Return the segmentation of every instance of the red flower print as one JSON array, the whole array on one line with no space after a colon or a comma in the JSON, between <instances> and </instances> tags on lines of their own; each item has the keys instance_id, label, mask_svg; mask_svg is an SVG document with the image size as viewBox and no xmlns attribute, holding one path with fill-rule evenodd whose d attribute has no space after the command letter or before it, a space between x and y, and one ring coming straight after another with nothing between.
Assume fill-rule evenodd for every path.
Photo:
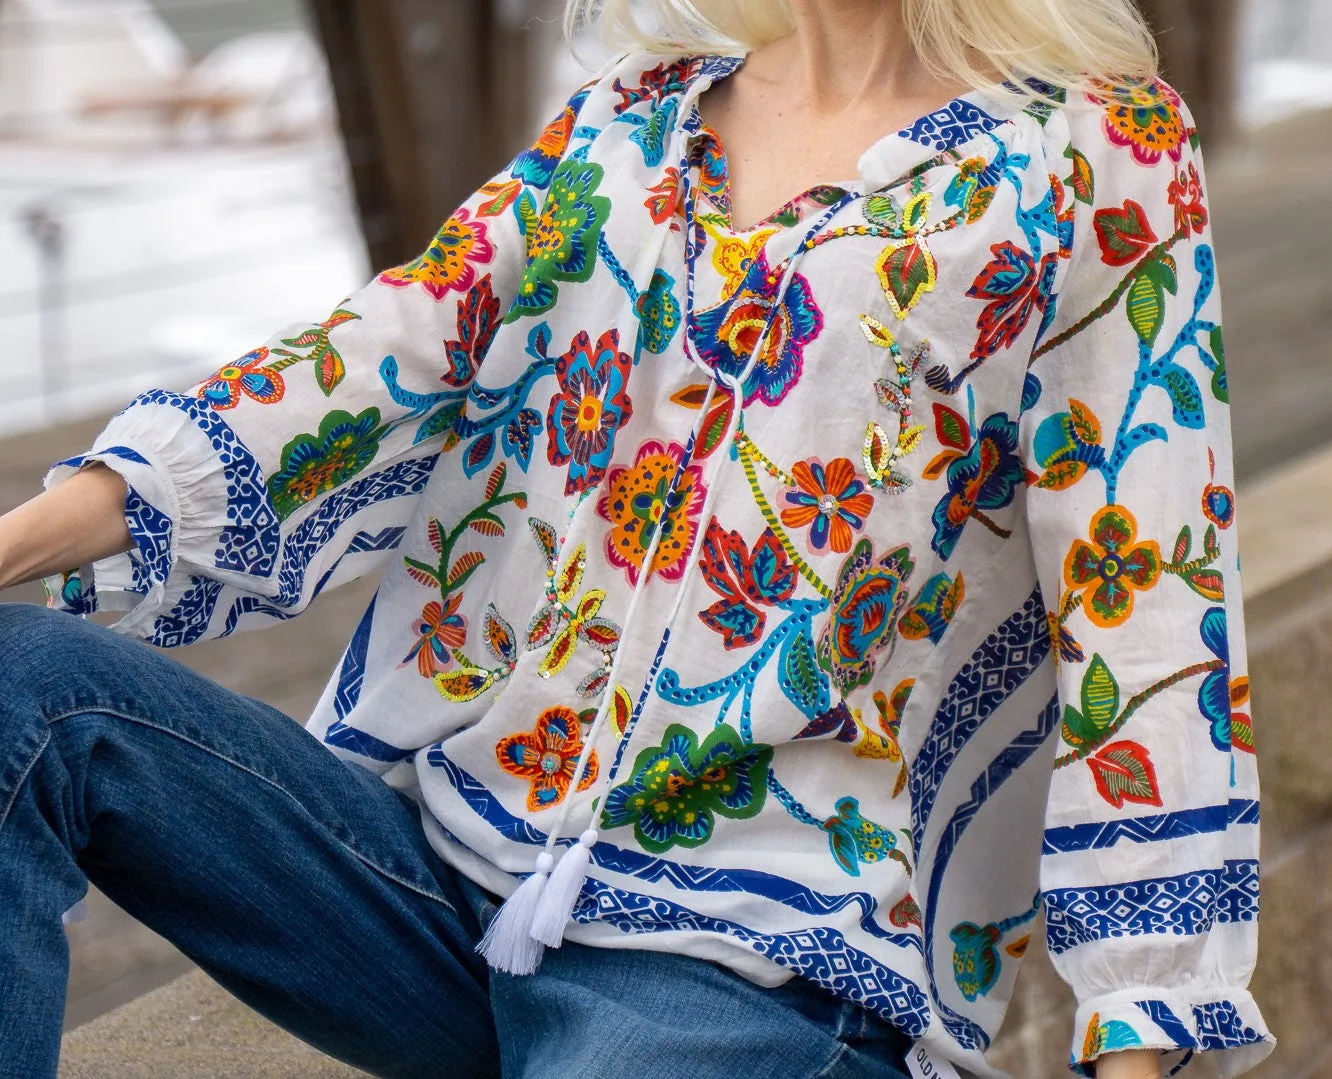
<instances>
[{"instance_id":1,"label":"red flower print","mask_svg":"<svg viewBox=\"0 0 1332 1079\"><path fill-rule=\"evenodd\" d=\"M215 410L223 410L235 407L243 393L260 404L272 404L281 400L285 391L283 379L278 372L263 365L269 356L268 348L260 347L221 369L198 387L197 396Z\"/></svg>"},{"instance_id":2,"label":"red flower print","mask_svg":"<svg viewBox=\"0 0 1332 1079\"><path fill-rule=\"evenodd\" d=\"M786 505L781 514L781 522L789 528L809 528L809 545L814 552L822 552L830 545L833 552L843 554L850 550L853 533L863 528L874 501L866 489L866 482L856 476L852 462L846 458L835 458L825 466L816 457L795 463L791 471L796 486L784 488L781 496Z\"/></svg>"},{"instance_id":3,"label":"red flower print","mask_svg":"<svg viewBox=\"0 0 1332 1079\"><path fill-rule=\"evenodd\" d=\"M1031 255L1010 241L992 245L993 259L980 273L967 293L967 297L989 301L977 320L978 338L971 355L972 359L982 359L1011 346L1020 338L1034 313L1045 314L1048 307L1059 254L1046 254L1038 264Z\"/></svg>"},{"instance_id":4,"label":"red flower print","mask_svg":"<svg viewBox=\"0 0 1332 1079\"><path fill-rule=\"evenodd\" d=\"M654 224L660 225L670 221L672 230L678 230L680 226L674 219L680 207L680 197L679 193L680 175L678 167L671 166L666 168L664 178L657 184L647 189L650 193L644 204L648 211Z\"/></svg>"},{"instance_id":5,"label":"red flower print","mask_svg":"<svg viewBox=\"0 0 1332 1079\"><path fill-rule=\"evenodd\" d=\"M1208 214L1203 201L1203 194L1200 177L1196 164L1189 162L1187 170L1181 169L1168 186L1168 198L1175 211L1175 231L1186 236L1191 232L1202 233L1208 221Z\"/></svg>"},{"instance_id":6,"label":"red flower print","mask_svg":"<svg viewBox=\"0 0 1332 1079\"><path fill-rule=\"evenodd\" d=\"M559 804L568 792L579 757L583 749L582 733L577 713L565 706L551 706L540 713L534 730L505 736L496 746L496 755L499 765L506 773L530 782L526 803L528 810L534 812ZM596 753L592 751L578 789L585 790L598 778L598 764Z\"/></svg>"},{"instance_id":7,"label":"red flower print","mask_svg":"<svg viewBox=\"0 0 1332 1079\"><path fill-rule=\"evenodd\" d=\"M449 597L447 609L438 601L430 601L424 607L416 628L418 639L401 663L402 667L415 660L418 670L423 677L429 678L448 669L453 661L452 650L461 648L465 644L467 632L467 618L457 612L464 595L460 592Z\"/></svg>"}]
</instances>

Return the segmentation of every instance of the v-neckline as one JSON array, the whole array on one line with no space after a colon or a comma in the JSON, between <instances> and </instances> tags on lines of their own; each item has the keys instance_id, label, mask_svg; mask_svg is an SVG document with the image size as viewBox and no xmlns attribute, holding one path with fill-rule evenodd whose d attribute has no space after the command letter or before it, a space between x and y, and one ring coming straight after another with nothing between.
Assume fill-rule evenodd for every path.
<instances>
[{"instance_id":1,"label":"v-neckline","mask_svg":"<svg viewBox=\"0 0 1332 1079\"><path fill-rule=\"evenodd\" d=\"M690 163L699 167L699 190L720 217L726 232L737 237L746 237L765 229L781 230L795 227L815 214L820 212L858 186L858 181L817 184L807 188L785 202L775 210L751 225L739 226L734 223L730 193L730 174L728 157L720 135L700 116L697 136L704 146L702 158L691 152ZM708 156L708 142L714 151Z\"/></svg>"},{"instance_id":2,"label":"v-neckline","mask_svg":"<svg viewBox=\"0 0 1332 1079\"><path fill-rule=\"evenodd\" d=\"M702 117L698 101L708 89L738 72L749 56L750 49L735 52L701 55L686 87L687 113L694 128L693 139L710 140L716 149L715 160L718 176L712 187L722 195L723 206L708 198L723 217L727 231L736 236L748 236L764 228L786 229L797 226L828 203L813 203L814 194L836 190L839 196L850 190L868 194L908 175L936 157L1004 124L1018 111L1016 97L1006 101L1004 84L967 90L893 132L881 136L869 144L859 156L857 180L819 184L805 189L756 223L740 228L735 227L730 202L731 181L726 150L718 133ZM792 207L803 205L803 211L790 222L779 221ZM691 166L695 163L692 147L687 157Z\"/></svg>"}]
</instances>

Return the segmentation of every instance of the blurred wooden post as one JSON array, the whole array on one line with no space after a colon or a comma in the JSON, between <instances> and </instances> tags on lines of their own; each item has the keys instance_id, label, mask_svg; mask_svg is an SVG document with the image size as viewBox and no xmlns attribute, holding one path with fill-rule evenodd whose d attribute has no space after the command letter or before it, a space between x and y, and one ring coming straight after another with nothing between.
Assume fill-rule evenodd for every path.
<instances>
[{"instance_id":1,"label":"blurred wooden post","mask_svg":"<svg viewBox=\"0 0 1332 1079\"><path fill-rule=\"evenodd\" d=\"M1184 97L1194 115L1203 138L1208 146L1224 142L1231 134L1234 126L1237 88L1239 13L1239 0L1137 0L1155 33L1161 53L1164 76Z\"/></svg>"},{"instance_id":2,"label":"blurred wooden post","mask_svg":"<svg viewBox=\"0 0 1332 1079\"><path fill-rule=\"evenodd\" d=\"M527 66L513 56L521 43L497 30L494 0L308 0L326 54L371 263L376 269L400 263L416 255L457 205L505 162L506 103L526 96L508 84L505 95L496 92L497 80L521 80Z\"/></svg>"}]
</instances>

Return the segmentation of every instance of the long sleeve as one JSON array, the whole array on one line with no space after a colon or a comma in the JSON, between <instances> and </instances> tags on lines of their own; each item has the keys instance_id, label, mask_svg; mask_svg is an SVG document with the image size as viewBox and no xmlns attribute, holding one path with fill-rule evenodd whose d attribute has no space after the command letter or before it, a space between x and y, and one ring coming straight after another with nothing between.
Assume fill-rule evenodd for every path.
<instances>
[{"instance_id":1,"label":"long sleeve","mask_svg":"<svg viewBox=\"0 0 1332 1079\"><path fill-rule=\"evenodd\" d=\"M1071 1062L1080 1073L1102 1052L1139 1046L1175 1052L1170 1064L1192 1053L1217 1051L1223 1075L1242 1073L1271 1051L1271 1038L1246 987L1255 962L1258 906L1258 791L1245 662L1227 386L1215 265L1200 158L1189 114L1169 86L1137 91L1136 108L1072 106L1063 110L1070 141L1048 155L1067 169L1054 213L1071 227L1071 249L1059 269L1049 321L1031 358L1020 440L1028 473L1027 514L1034 557L1055 644L1062 723L1047 811L1041 874L1049 953L1079 1001ZM1062 140L1062 125L1051 123L1047 136Z\"/></svg>"},{"instance_id":2,"label":"long sleeve","mask_svg":"<svg viewBox=\"0 0 1332 1079\"><path fill-rule=\"evenodd\" d=\"M129 487L125 511L135 545L128 553L47 581L51 603L82 614L95 608L127 610L116 629L164 645L182 644L300 613L318 591L372 570L396 546L441 450L451 449L467 395L496 329L531 275L528 243L562 156L574 138L585 86L527 149L453 213L417 259L383 273L335 308L321 324L289 327L186 392L155 390L144 393L113 419L88 452L52 467L46 485L58 484L88 461L100 461L123 475ZM525 437L522 423L496 437Z\"/></svg>"}]
</instances>

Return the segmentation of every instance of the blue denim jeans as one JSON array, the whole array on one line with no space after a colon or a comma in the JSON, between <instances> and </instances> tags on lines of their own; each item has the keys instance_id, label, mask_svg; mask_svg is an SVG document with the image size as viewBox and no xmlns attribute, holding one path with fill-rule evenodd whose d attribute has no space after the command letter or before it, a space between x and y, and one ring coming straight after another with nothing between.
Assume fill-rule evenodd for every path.
<instances>
[{"instance_id":1,"label":"blue denim jeans","mask_svg":"<svg viewBox=\"0 0 1332 1079\"><path fill-rule=\"evenodd\" d=\"M60 914L84 895L88 881L175 945L242 1001L316 1048L380 1077L607 1077L904 1079L907 1039L893 1027L799 979L766 990L712 963L670 954L564 945L529 978L493 974L473 950L494 907L490 897L443 864L424 839L417 806L366 771L338 760L291 719L257 701L225 690L151 649L72 616L12 603L0 606L0 1075L36 1079L56 1075L69 957Z\"/></svg>"}]
</instances>

